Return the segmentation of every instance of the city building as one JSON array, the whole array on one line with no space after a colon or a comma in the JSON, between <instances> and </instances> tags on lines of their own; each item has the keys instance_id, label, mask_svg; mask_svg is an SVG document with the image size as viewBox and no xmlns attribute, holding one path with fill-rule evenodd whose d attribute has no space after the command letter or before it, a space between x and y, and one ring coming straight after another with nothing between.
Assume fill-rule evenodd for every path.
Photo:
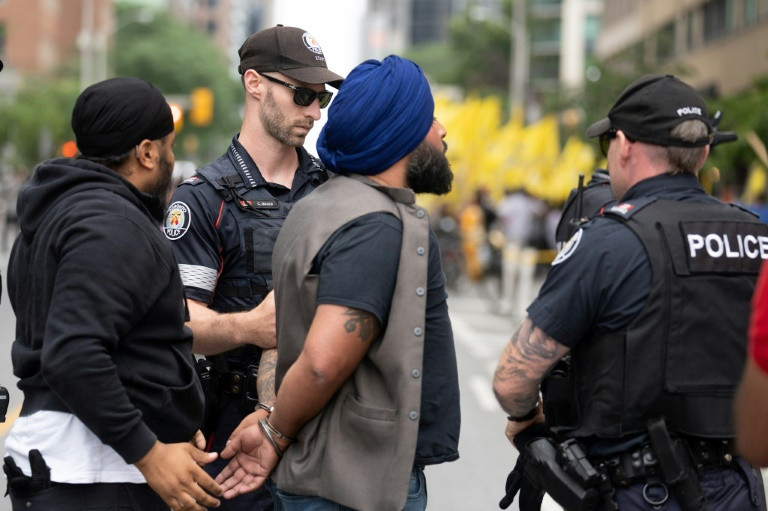
<instances>
[{"instance_id":1,"label":"city building","mask_svg":"<svg viewBox=\"0 0 768 511\"><path fill-rule=\"evenodd\" d=\"M269 25L270 21L273 2L269 0L168 0L168 9L177 17L209 36L214 43L231 62L230 69L236 70L239 61L237 52L245 39L251 34Z\"/></svg>"},{"instance_id":2,"label":"city building","mask_svg":"<svg viewBox=\"0 0 768 511\"><path fill-rule=\"evenodd\" d=\"M36 74L49 74L64 66L83 60L84 80L91 79L106 65L106 43L114 29L114 6L112 0L0 0L0 57L5 63L3 82L14 77Z\"/></svg>"},{"instance_id":3,"label":"city building","mask_svg":"<svg viewBox=\"0 0 768 511\"><path fill-rule=\"evenodd\" d=\"M680 0L673 2L666 0L613 0L606 2L601 31L596 48L596 55L608 65L629 72L638 61L659 72L672 72L685 78L691 84L711 97L727 96L748 89L755 77L768 75L768 0Z\"/></svg>"}]
</instances>

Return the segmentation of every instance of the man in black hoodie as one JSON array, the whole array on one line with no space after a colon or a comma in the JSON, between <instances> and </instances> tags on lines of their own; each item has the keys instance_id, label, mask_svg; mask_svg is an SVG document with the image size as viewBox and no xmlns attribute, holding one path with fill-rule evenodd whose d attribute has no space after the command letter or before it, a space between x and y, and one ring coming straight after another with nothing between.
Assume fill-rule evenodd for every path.
<instances>
[{"instance_id":1,"label":"man in black hoodie","mask_svg":"<svg viewBox=\"0 0 768 511\"><path fill-rule=\"evenodd\" d=\"M71 118L80 153L77 159L55 159L41 163L18 197L20 231L9 260L8 291L16 316L16 337L12 349L13 368L25 397L22 410L7 439L5 463L13 509L123 509L148 510L165 509L204 510L206 506L218 507L220 489L200 467L217 457L203 451L198 427L202 418L203 398L192 355L192 334L183 322L188 319L178 268L172 249L160 230L174 163L172 144L175 136L171 110L160 92L148 82L135 78L115 78L90 86L78 97Z\"/></svg>"}]
</instances>

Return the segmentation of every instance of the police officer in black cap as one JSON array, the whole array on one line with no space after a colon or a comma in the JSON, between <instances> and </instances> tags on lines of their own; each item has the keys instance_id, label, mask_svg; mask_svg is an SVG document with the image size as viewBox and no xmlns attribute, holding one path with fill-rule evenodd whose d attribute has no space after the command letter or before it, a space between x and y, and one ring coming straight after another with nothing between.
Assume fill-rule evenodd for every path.
<instances>
[{"instance_id":1,"label":"police officer in black cap","mask_svg":"<svg viewBox=\"0 0 768 511\"><path fill-rule=\"evenodd\" d=\"M583 186L583 176L579 175L579 182L577 187L572 189L562 209L561 215L555 232L557 249L560 250L581 225L588 220L602 213L608 205L615 201L610 186L610 175L607 169L596 168L587 184ZM714 133L710 147L720 144L737 140L737 135L733 132L718 131L717 127L722 117L721 111L717 111L710 120Z\"/></svg>"},{"instance_id":2,"label":"police officer in black cap","mask_svg":"<svg viewBox=\"0 0 768 511\"><path fill-rule=\"evenodd\" d=\"M303 146L306 136L334 95L325 85L338 87L343 78L327 68L323 51L314 37L303 29L279 25L256 33L247 39L239 50L241 75L245 94L245 108L242 126L223 156L198 171L196 175L181 184L172 199L164 224L165 236L172 241L189 305L195 352L208 357L197 364L206 389L207 420L203 430L209 440L210 450L220 452L241 420L256 410L265 415L274 398L275 322L274 298L272 292L272 250L280 228L293 203L302 198L327 179L327 172ZM264 489L222 503L222 509L272 510L270 494ZM226 463L213 463L205 468L214 476ZM269 354L261 359L263 348Z\"/></svg>"},{"instance_id":3,"label":"police officer in black cap","mask_svg":"<svg viewBox=\"0 0 768 511\"><path fill-rule=\"evenodd\" d=\"M733 449L732 399L745 358L750 300L759 268L768 255L768 228L747 211L707 195L696 178L715 134L703 100L692 88L673 76L647 76L627 86L606 117L586 130L589 137L598 137L607 158L615 204L577 231L556 258L539 295L529 307L527 317L504 350L494 378L494 391L508 416L507 435L530 465L528 475L547 465L538 437L549 436L553 455L547 476L522 478L536 492L546 490L556 498L564 486L585 503L583 509L750 510L765 505L760 478ZM521 484L513 473L510 477L510 497ZM552 481L578 484L552 487ZM570 510L576 502L560 502ZM530 504L531 498L521 494L522 502Z\"/></svg>"}]
</instances>

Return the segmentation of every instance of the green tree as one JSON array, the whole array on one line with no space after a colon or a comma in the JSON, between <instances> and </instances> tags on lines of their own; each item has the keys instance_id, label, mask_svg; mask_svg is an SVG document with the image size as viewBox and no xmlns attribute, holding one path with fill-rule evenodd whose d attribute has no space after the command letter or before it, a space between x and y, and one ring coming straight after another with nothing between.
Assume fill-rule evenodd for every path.
<instances>
[{"instance_id":1,"label":"green tree","mask_svg":"<svg viewBox=\"0 0 768 511\"><path fill-rule=\"evenodd\" d=\"M740 136L738 141L716 146L712 151L707 165L717 167L720 171L721 179L719 183L720 187L735 184L739 185L745 182L751 167L757 160L754 150L750 147L746 140L747 132L754 131L764 144L768 146L768 111L765 107L768 102L768 75L756 79L748 91L718 100L709 102L710 112L714 113L718 109L722 111L723 115L719 129L726 131L734 131Z\"/></svg>"},{"instance_id":2,"label":"green tree","mask_svg":"<svg viewBox=\"0 0 768 511\"><path fill-rule=\"evenodd\" d=\"M152 82L167 96L186 96L196 87L209 87L214 93L214 115L211 125L198 128L186 122L177 137L176 151L177 157L203 162L215 158L229 142L229 137L239 128L243 86L233 77L229 62L207 37L161 12L155 14L152 21L145 24L132 22L137 19L137 6L119 5L117 11L116 26L121 27L116 33L112 46L110 63L114 76L136 76ZM57 156L63 142L75 139L70 124L72 107L80 91L78 61L65 62L53 73L43 76L28 76L16 93L0 97L0 159L3 171L11 169L21 169L29 174L39 161Z\"/></svg>"},{"instance_id":3,"label":"green tree","mask_svg":"<svg viewBox=\"0 0 768 511\"><path fill-rule=\"evenodd\" d=\"M483 19L472 15L472 5L468 5L462 14L451 20L448 41L439 43L431 43L414 47L405 52L406 56L420 65L432 80L441 84L458 85L466 91L482 96L494 95L506 102L509 79L510 49L509 17L511 12L511 0L504 0L502 21L495 19Z\"/></svg>"},{"instance_id":4,"label":"green tree","mask_svg":"<svg viewBox=\"0 0 768 511\"><path fill-rule=\"evenodd\" d=\"M38 162L55 156L62 143L73 138L70 122L72 108L78 93L79 86L76 77L66 73L56 79L29 79L21 89L13 96L5 97L0 105L0 146L3 150L3 169L20 169L30 175L34 167Z\"/></svg>"},{"instance_id":5,"label":"green tree","mask_svg":"<svg viewBox=\"0 0 768 511\"><path fill-rule=\"evenodd\" d=\"M186 118L181 131L177 134L176 157L205 162L218 156L228 144L230 136L239 129L241 104L243 95L241 82L233 77L230 62L206 35L180 22L164 12L158 12L149 23L134 23L123 21L123 28L116 33L112 55L116 76L138 76L151 82L167 96L187 96L196 87L209 87L214 93L214 113L212 122L209 126L201 127L193 126ZM138 7L130 5L119 5L117 14L119 27L122 20L136 19Z\"/></svg>"}]
</instances>

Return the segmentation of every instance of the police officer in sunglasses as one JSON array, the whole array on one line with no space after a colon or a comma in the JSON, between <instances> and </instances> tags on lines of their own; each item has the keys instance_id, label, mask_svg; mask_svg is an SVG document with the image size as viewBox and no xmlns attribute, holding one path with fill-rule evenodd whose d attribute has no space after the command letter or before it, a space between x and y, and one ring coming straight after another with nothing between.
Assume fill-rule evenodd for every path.
<instances>
[{"instance_id":1,"label":"police officer in sunglasses","mask_svg":"<svg viewBox=\"0 0 768 511\"><path fill-rule=\"evenodd\" d=\"M203 429L211 450L220 453L236 426L251 413L255 421L272 405L275 351L275 314L271 263L274 241L291 206L326 180L328 175L322 164L303 147L307 135L334 94L326 86L339 87L344 78L328 69L323 51L312 35L301 28L278 25L252 34L239 49L241 75L245 96L245 112L240 132L234 136L225 154L179 186L171 201L164 224L164 232L175 248L190 314L189 325L194 332L194 352L207 358L198 361L198 371L205 387L207 415ZM271 498L265 489L223 502L221 509L258 511L272 508ZM212 464L205 469L216 475L227 462Z\"/></svg>"}]
</instances>

